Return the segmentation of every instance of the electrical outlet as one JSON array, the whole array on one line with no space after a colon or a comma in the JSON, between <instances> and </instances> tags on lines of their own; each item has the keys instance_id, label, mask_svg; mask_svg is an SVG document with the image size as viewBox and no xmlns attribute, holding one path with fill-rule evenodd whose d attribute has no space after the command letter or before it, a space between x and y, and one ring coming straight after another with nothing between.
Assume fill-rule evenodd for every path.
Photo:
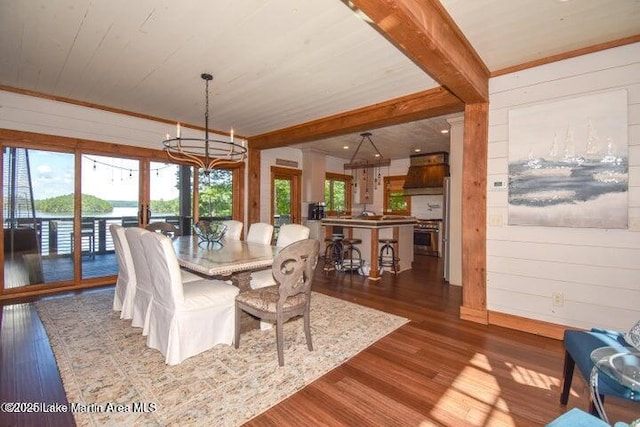
<instances>
[{"instance_id":1,"label":"electrical outlet","mask_svg":"<svg viewBox=\"0 0 640 427\"><path fill-rule=\"evenodd\" d=\"M552 302L553 306L558 307L560 307L564 305L564 297L563 293L559 292L556 292L552 293Z\"/></svg>"}]
</instances>

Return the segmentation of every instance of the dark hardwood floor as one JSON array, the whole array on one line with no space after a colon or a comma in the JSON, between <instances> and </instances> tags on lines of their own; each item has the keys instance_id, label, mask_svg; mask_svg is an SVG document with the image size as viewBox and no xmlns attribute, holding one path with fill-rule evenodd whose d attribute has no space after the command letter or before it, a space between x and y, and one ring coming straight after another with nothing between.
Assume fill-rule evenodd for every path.
<instances>
[{"instance_id":1,"label":"dark hardwood floor","mask_svg":"<svg viewBox=\"0 0 640 427\"><path fill-rule=\"evenodd\" d=\"M386 273L380 282L369 282L359 276L332 273L326 276L319 268L314 283L315 291L409 318L411 322L395 331L289 398L248 422L249 426L315 425L429 426L434 425L459 426L542 426L572 407L587 408L588 386L576 371L573 389L567 408L558 403L564 353L562 342L494 326L479 325L459 319L461 289L441 281L442 263L437 258L419 257L414 268L395 277ZM66 402L55 361L45 332L32 304L4 305L0 319L0 402ZM0 426L74 426L71 414L49 413L18 414L0 413ZM606 407L611 421L629 421L640 416L640 405L608 397Z\"/></svg>"}]
</instances>

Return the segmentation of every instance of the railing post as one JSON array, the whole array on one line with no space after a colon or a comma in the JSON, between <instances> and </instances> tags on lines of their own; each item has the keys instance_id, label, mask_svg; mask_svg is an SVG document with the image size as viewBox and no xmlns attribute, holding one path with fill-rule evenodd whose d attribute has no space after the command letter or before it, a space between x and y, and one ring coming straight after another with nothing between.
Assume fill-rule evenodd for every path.
<instances>
[{"instance_id":1,"label":"railing post","mask_svg":"<svg viewBox=\"0 0 640 427\"><path fill-rule=\"evenodd\" d=\"M99 219L98 220L98 242L99 240L98 249L98 253L101 254L106 253L106 220L103 218Z\"/></svg>"},{"instance_id":2,"label":"railing post","mask_svg":"<svg viewBox=\"0 0 640 427\"><path fill-rule=\"evenodd\" d=\"M48 223L49 251L49 255L57 255L58 249L58 220L49 220Z\"/></svg>"}]
</instances>

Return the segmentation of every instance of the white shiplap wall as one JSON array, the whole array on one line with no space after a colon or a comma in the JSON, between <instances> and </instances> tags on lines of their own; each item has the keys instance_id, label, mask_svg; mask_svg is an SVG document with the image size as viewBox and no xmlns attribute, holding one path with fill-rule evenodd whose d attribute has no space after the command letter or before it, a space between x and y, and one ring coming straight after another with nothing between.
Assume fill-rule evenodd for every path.
<instances>
[{"instance_id":1,"label":"white shiplap wall","mask_svg":"<svg viewBox=\"0 0 640 427\"><path fill-rule=\"evenodd\" d=\"M490 311L510 314L569 326L585 328L596 326L627 331L640 317L640 231L637 224L640 219L640 44L636 43L558 62L490 79L490 100L487 211L487 304ZM492 190L495 181L508 182L508 114L511 109L624 88L628 92L629 160L629 213L630 229L614 229L508 226L508 194L506 190ZM552 293L562 293L565 303L561 306L553 306Z\"/></svg>"},{"instance_id":2,"label":"white shiplap wall","mask_svg":"<svg viewBox=\"0 0 640 427\"><path fill-rule=\"evenodd\" d=\"M176 136L176 125L135 117L58 101L41 98L0 90L0 128L9 129L76 138L148 148L158 150L162 149L162 141L167 133ZM182 137L202 137L204 132L182 127ZM211 133L211 137L225 138L225 136Z\"/></svg>"}]
</instances>

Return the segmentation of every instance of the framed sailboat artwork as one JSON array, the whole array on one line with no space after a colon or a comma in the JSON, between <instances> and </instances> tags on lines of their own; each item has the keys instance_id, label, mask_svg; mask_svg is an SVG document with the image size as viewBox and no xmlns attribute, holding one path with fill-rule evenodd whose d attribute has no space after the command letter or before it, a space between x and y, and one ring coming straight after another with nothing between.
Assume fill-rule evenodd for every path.
<instances>
[{"instance_id":1,"label":"framed sailboat artwork","mask_svg":"<svg viewBox=\"0 0 640 427\"><path fill-rule=\"evenodd\" d=\"M628 107L626 90L616 90L509 110L509 152L508 225L608 228L628 228Z\"/></svg>"}]
</instances>

